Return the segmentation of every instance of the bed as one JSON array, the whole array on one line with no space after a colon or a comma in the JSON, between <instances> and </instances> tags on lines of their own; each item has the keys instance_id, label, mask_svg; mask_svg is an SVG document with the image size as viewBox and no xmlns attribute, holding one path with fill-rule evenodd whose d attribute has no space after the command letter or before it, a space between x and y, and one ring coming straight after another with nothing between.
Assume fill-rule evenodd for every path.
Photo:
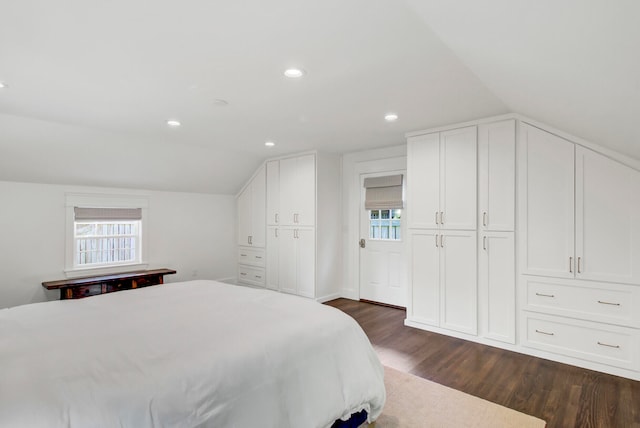
<instances>
[{"instance_id":1,"label":"bed","mask_svg":"<svg viewBox=\"0 0 640 428\"><path fill-rule=\"evenodd\" d=\"M326 427L364 410L370 423L381 413L385 398L382 367L365 334L353 319L336 309L299 297L212 281L198 280L118 292L82 299L38 303L0 310L0 427Z\"/></svg>"}]
</instances>

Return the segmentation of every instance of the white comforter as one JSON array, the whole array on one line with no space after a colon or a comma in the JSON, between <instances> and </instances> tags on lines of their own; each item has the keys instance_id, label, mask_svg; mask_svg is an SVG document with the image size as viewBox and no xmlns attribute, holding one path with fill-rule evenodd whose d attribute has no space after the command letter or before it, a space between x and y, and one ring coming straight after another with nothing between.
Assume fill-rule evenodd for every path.
<instances>
[{"instance_id":1,"label":"white comforter","mask_svg":"<svg viewBox=\"0 0 640 428\"><path fill-rule=\"evenodd\" d=\"M273 292L201 280L169 284L75 300L47 302L0 310L0 427L296 427L323 427L364 408L372 421L380 414L385 398L382 367L367 338L355 321L338 310L305 299Z\"/></svg>"}]
</instances>

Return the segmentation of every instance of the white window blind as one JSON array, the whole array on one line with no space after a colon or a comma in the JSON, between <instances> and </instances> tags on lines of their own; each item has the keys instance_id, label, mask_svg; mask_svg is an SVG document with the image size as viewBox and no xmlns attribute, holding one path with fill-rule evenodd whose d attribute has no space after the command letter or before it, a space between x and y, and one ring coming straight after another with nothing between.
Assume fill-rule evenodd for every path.
<instances>
[{"instance_id":1,"label":"white window blind","mask_svg":"<svg viewBox=\"0 0 640 428\"><path fill-rule=\"evenodd\" d=\"M142 208L102 208L80 207L74 207L74 215L75 221L133 221L142 219Z\"/></svg>"},{"instance_id":2,"label":"white window blind","mask_svg":"<svg viewBox=\"0 0 640 428\"><path fill-rule=\"evenodd\" d=\"M365 209L371 210L384 209L403 209L403 193L402 189L403 179L403 174L378 177L369 177L364 179L364 187L366 188L365 205Z\"/></svg>"}]
</instances>

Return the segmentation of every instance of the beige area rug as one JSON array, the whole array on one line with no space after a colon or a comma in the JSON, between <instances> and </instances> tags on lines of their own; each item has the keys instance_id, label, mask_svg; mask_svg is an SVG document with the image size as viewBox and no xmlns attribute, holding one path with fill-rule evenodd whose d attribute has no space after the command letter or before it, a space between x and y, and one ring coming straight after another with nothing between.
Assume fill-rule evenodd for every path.
<instances>
[{"instance_id":1,"label":"beige area rug","mask_svg":"<svg viewBox=\"0 0 640 428\"><path fill-rule=\"evenodd\" d=\"M385 366L385 383L387 395L387 400L382 414L375 423L369 425L365 424L360 428L370 427L375 428L408 428L485 427L544 428L546 423L542 420L430 381Z\"/></svg>"}]
</instances>

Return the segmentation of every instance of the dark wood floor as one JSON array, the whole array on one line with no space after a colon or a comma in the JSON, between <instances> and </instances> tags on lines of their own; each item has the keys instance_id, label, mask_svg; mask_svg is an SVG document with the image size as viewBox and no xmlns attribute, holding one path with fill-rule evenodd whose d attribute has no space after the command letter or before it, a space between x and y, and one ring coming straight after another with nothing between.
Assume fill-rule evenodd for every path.
<instances>
[{"instance_id":1,"label":"dark wood floor","mask_svg":"<svg viewBox=\"0 0 640 428\"><path fill-rule=\"evenodd\" d=\"M327 303L351 315L362 327L367 334L384 364L545 420L548 427L640 427L640 382L566 365L404 326L405 311L346 299L338 299Z\"/></svg>"}]
</instances>

